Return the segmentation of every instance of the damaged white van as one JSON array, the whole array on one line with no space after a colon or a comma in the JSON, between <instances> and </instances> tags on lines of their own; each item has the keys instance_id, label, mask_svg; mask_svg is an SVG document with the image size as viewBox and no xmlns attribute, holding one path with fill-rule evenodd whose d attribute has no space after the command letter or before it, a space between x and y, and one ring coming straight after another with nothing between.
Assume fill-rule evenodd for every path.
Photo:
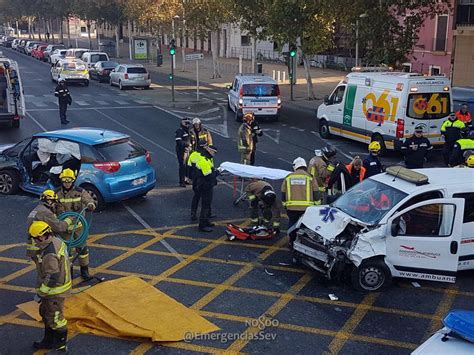
<instances>
[{"instance_id":1,"label":"damaged white van","mask_svg":"<svg viewBox=\"0 0 474 355\"><path fill-rule=\"evenodd\" d=\"M440 168L413 170L395 166L356 185L330 205L309 207L296 225L297 235L294 245L294 260L322 273L329 279L336 279L349 274L354 288L365 291L377 291L390 284L392 277L448 282L455 283L457 271L474 269L474 169L464 168Z\"/></svg>"}]
</instances>

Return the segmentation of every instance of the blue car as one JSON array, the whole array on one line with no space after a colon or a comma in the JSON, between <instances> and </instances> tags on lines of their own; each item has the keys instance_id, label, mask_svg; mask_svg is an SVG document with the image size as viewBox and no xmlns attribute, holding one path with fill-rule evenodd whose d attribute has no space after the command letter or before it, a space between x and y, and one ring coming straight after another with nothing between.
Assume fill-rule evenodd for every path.
<instances>
[{"instance_id":1,"label":"blue car","mask_svg":"<svg viewBox=\"0 0 474 355\"><path fill-rule=\"evenodd\" d=\"M80 186L88 191L95 200L99 210L103 209L106 203L119 201L146 194L156 185L156 176L155 171L151 164L151 157L148 151L125 134L112 131L94 128L76 128L39 133L14 145L0 145L0 194L14 194L20 189L33 194L39 195L46 189L50 188L54 189L60 186L59 175L63 169L70 168L78 172L76 186Z\"/></svg>"}]
</instances>

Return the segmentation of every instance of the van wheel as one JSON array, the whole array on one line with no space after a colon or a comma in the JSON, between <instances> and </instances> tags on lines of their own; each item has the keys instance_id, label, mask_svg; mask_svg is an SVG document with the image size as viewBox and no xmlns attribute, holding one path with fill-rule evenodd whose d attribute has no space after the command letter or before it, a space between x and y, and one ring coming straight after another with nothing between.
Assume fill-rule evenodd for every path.
<instances>
[{"instance_id":1,"label":"van wheel","mask_svg":"<svg viewBox=\"0 0 474 355\"><path fill-rule=\"evenodd\" d=\"M17 172L12 170L0 170L0 194L9 195L15 194L18 191L20 182L20 178Z\"/></svg>"},{"instance_id":2,"label":"van wheel","mask_svg":"<svg viewBox=\"0 0 474 355\"><path fill-rule=\"evenodd\" d=\"M368 292L372 292L377 291L382 289L391 283L391 275L390 271L386 265L382 260L370 260L365 262L364 262L358 267L354 266L351 275L351 282L354 288L360 291Z\"/></svg>"},{"instance_id":3,"label":"van wheel","mask_svg":"<svg viewBox=\"0 0 474 355\"><path fill-rule=\"evenodd\" d=\"M89 184L86 184L81 186L83 188L88 192L94 201L94 202L96 206L96 211L98 212L104 210L105 206L105 202L103 198L101 193L94 186Z\"/></svg>"},{"instance_id":4,"label":"van wheel","mask_svg":"<svg viewBox=\"0 0 474 355\"><path fill-rule=\"evenodd\" d=\"M371 143L372 142L376 141L380 143L381 149L379 153L379 156L382 156L386 154L386 146L383 137L379 134L374 134L371 139Z\"/></svg>"},{"instance_id":5,"label":"van wheel","mask_svg":"<svg viewBox=\"0 0 474 355\"><path fill-rule=\"evenodd\" d=\"M321 119L319 122L319 130L320 136L324 139L330 139L332 136L329 129L329 126L326 120L325 119Z\"/></svg>"}]
</instances>

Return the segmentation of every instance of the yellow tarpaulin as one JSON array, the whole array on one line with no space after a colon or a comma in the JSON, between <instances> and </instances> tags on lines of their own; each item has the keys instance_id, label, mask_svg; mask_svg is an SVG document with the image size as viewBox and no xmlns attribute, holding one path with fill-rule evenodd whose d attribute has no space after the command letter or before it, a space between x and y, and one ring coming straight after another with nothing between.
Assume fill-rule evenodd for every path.
<instances>
[{"instance_id":1,"label":"yellow tarpaulin","mask_svg":"<svg viewBox=\"0 0 474 355\"><path fill-rule=\"evenodd\" d=\"M185 333L200 334L207 333L219 330L219 328L202 317L196 312L176 301L138 277L130 276L101 283L67 298L65 304L65 315L70 330L83 333L92 333L98 335L124 337L135 337L146 338L156 342L179 341L185 339ZM34 319L41 320L38 311L38 304L33 301L16 306Z\"/></svg>"}]
</instances>

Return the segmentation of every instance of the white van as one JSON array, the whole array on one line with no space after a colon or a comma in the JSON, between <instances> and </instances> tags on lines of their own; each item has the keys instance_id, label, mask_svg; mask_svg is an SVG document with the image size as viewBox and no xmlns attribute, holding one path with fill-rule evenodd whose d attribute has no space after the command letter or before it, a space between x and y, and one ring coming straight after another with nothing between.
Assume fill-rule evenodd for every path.
<instances>
[{"instance_id":1,"label":"white van","mask_svg":"<svg viewBox=\"0 0 474 355\"><path fill-rule=\"evenodd\" d=\"M227 86L229 90L228 95L228 108L235 112L235 121L242 121L243 115L248 112L252 112L256 118L263 117L268 117L278 121L281 110L281 106L280 89L278 83L271 78L262 74L256 74L254 75L237 75L231 85Z\"/></svg>"},{"instance_id":2,"label":"white van","mask_svg":"<svg viewBox=\"0 0 474 355\"><path fill-rule=\"evenodd\" d=\"M94 52L90 51L92 52L86 52L82 55L81 60L87 64L88 68L90 68L100 61L109 61L109 57L107 53L101 52Z\"/></svg>"},{"instance_id":3,"label":"white van","mask_svg":"<svg viewBox=\"0 0 474 355\"><path fill-rule=\"evenodd\" d=\"M450 81L443 76L434 76L428 77L416 73L388 72L375 72L353 71L361 68L354 68L352 73L348 74L318 108L317 115L319 122L319 131L322 138L327 139L335 135L366 143L373 141L380 141L382 149L399 150L405 138L411 136L417 123L424 125L424 133L433 145L440 145L444 143L440 133L440 127L452 109L452 101ZM375 68L366 68L363 70L378 70Z\"/></svg>"},{"instance_id":4,"label":"white van","mask_svg":"<svg viewBox=\"0 0 474 355\"><path fill-rule=\"evenodd\" d=\"M65 57L70 58L75 58L80 59L84 53L88 52L91 50L84 48L71 48L69 49L68 49L65 55Z\"/></svg>"},{"instance_id":5,"label":"white van","mask_svg":"<svg viewBox=\"0 0 474 355\"><path fill-rule=\"evenodd\" d=\"M294 259L323 274L330 279L350 275L353 287L365 291L377 291L390 283L392 277L455 283L457 271L474 269L474 168L436 168L411 170L398 166L392 166L384 173L373 176L354 186L330 205L309 207L294 228L297 234L294 244Z\"/></svg>"},{"instance_id":6,"label":"white van","mask_svg":"<svg viewBox=\"0 0 474 355\"><path fill-rule=\"evenodd\" d=\"M0 96L0 122L9 121L14 128L20 128L20 120L24 118L26 111L25 101L19 67L17 62L3 56L3 52L0 52L0 91L3 93Z\"/></svg>"}]
</instances>

